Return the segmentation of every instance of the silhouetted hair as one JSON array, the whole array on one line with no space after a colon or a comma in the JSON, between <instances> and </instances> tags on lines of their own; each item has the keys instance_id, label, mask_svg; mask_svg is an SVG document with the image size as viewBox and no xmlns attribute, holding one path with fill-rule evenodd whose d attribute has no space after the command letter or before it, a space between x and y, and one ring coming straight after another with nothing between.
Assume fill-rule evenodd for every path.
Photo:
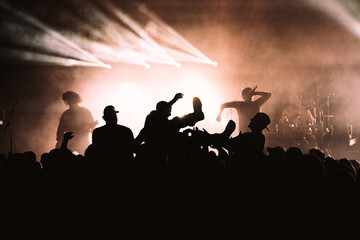
<instances>
[{"instance_id":1,"label":"silhouetted hair","mask_svg":"<svg viewBox=\"0 0 360 240\"><path fill-rule=\"evenodd\" d=\"M78 103L82 101L82 100L79 94L73 91L67 91L63 93L62 96L63 101L67 104L74 103Z\"/></svg>"}]
</instances>

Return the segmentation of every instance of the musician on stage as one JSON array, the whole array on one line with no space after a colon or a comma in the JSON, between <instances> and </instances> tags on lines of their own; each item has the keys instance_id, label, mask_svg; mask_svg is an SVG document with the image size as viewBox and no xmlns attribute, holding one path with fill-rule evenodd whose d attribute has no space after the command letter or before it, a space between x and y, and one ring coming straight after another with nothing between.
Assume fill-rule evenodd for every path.
<instances>
[{"instance_id":1,"label":"musician on stage","mask_svg":"<svg viewBox=\"0 0 360 240\"><path fill-rule=\"evenodd\" d=\"M260 108L271 96L271 92L261 91L255 91L257 87L251 88L247 87L242 90L243 101L236 101L228 102L221 104L219 113L217 117L217 121L221 122L221 114L225 108L235 108L237 112L238 116L238 126L239 132L249 132L248 124L253 117L256 113L260 112ZM261 96L254 101L253 96Z\"/></svg>"},{"instance_id":2,"label":"musician on stage","mask_svg":"<svg viewBox=\"0 0 360 240\"><path fill-rule=\"evenodd\" d=\"M289 99L290 105L284 109L283 109L280 121L279 122L279 132L281 136L284 140L284 144L288 147L300 147L306 150L310 147L316 147L315 135L314 131L315 121L316 121L313 115L310 110L302 105L299 95L294 93L290 95Z\"/></svg>"},{"instance_id":3,"label":"musician on stage","mask_svg":"<svg viewBox=\"0 0 360 240\"><path fill-rule=\"evenodd\" d=\"M290 105L283 110L282 113L281 119L281 123L285 124L289 123L294 125L294 127L304 127L315 124L315 119L312 114L310 110L302 106L300 97L296 94L292 94L289 99L290 101Z\"/></svg>"},{"instance_id":4,"label":"musician on stage","mask_svg":"<svg viewBox=\"0 0 360 240\"><path fill-rule=\"evenodd\" d=\"M56 148L60 148L63 138L64 132L73 132L74 138L69 142L68 149L74 152L75 151L83 155L86 149L90 143L90 134L97 124L99 122L94 121L93 117L91 113L87 108L79 106L79 104L82 100L79 94L73 91L67 91L62 94L62 99L69 108L61 114L60 120L57 131L57 139Z\"/></svg>"}]
</instances>

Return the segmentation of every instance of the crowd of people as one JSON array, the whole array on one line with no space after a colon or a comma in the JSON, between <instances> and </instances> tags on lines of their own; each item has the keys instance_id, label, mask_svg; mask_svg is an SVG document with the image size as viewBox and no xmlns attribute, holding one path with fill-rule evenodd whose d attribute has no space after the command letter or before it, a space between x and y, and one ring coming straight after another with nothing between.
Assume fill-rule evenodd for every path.
<instances>
[{"instance_id":1,"label":"crowd of people","mask_svg":"<svg viewBox=\"0 0 360 240\"><path fill-rule=\"evenodd\" d=\"M262 131L271 123L270 117L265 113L257 111L248 122L248 131L241 132L232 138L236 125L233 120L229 120L223 132L209 134L205 129L199 130L195 125L204 118L201 99L193 97L193 112L183 116L170 119L172 106L184 96L178 92L171 101L161 101L157 103L156 108L147 115L144 125L138 136L134 137L132 130L125 126L118 124L117 111L114 106L109 105L104 108L103 115L106 125L92 129L92 142L86 148L83 154L74 154L76 144L70 145L71 141L76 141L76 132L68 128L62 133L60 145L38 157L31 151L0 156L0 175L2 188L11 191L21 189L39 192L64 189L78 195L92 192L110 190L113 194L120 195L123 200L131 196L137 200L151 197L153 194L167 198L171 197L185 201L204 195L209 199L221 199L222 204L237 200L246 201L258 201L262 199L285 201L291 198L323 196L327 198L348 197L355 197L360 190L360 169L358 161L344 158L336 159L326 155L320 149L312 148L306 152L295 146L286 148L282 146L265 147L266 140ZM89 123L94 123L93 117L88 117Z\"/></svg>"},{"instance_id":2,"label":"crowd of people","mask_svg":"<svg viewBox=\"0 0 360 240\"><path fill-rule=\"evenodd\" d=\"M144 127L136 138L130 128L118 124L117 111L114 106L106 106L103 115L106 125L93 129L92 136L92 143L87 146L83 154L75 155L70 147L69 143L76 140L76 133L69 131L63 131L63 136L59 137L61 144L49 152L42 154L39 160L32 151L7 155L1 155L0 164L0 172L4 182L25 180L27 184L42 184L51 182L73 184L96 181L100 182L137 184L141 186L154 184L158 186L165 184L176 189L186 186L188 190L211 189L227 189L231 188L255 191L276 191L292 193L299 191L315 191L336 190L351 195L359 191L360 184L359 165L356 160L342 159L334 159L330 156L326 156L321 150L313 148L306 152L295 146L287 148L280 146L264 149L265 143L265 138L262 132L271 121L267 114L259 112L252 117L248 125L250 131L240 133L235 137L231 137L237 125L231 119L223 132L211 134L204 129L200 131L195 124L205 118L200 99L195 97L193 101L194 111L184 116L170 119L172 105L184 96L178 92L170 102L161 101L156 105L156 109L146 117ZM92 117L87 117L90 123L94 122Z\"/></svg>"}]
</instances>

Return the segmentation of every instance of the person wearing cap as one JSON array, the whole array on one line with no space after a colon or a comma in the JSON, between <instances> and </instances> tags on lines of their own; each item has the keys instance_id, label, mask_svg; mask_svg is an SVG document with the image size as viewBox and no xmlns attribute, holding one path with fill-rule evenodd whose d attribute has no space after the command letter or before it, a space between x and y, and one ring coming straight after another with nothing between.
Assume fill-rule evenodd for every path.
<instances>
[{"instance_id":1,"label":"person wearing cap","mask_svg":"<svg viewBox=\"0 0 360 240\"><path fill-rule=\"evenodd\" d=\"M270 130L266 127L271 123L269 116L265 113L259 112L255 114L255 115L250 121L249 125L248 126L251 130L251 132L247 132L243 134L243 141L248 145L250 149L254 150L254 153L263 153L264 149L265 141L265 135L261 132L265 129Z\"/></svg>"},{"instance_id":2,"label":"person wearing cap","mask_svg":"<svg viewBox=\"0 0 360 240\"><path fill-rule=\"evenodd\" d=\"M239 153L244 156L259 156L264 153L265 139L265 135L261 132L271 123L270 118L266 113L258 112L252 117L248 126L251 130L250 132L240 133L237 137L233 138L230 145L232 150Z\"/></svg>"},{"instance_id":3,"label":"person wearing cap","mask_svg":"<svg viewBox=\"0 0 360 240\"><path fill-rule=\"evenodd\" d=\"M220 122L221 120L221 116L225 108L233 108L237 111L238 119L238 128L239 132L244 132L248 131L248 124L250 119L258 112L260 112L261 107L271 96L271 92L261 91L255 91L257 87L251 88L247 87L242 90L242 95L243 101L236 101L228 102L221 104L220 108L219 113L216 120ZM253 101L253 96L257 96L261 96Z\"/></svg>"},{"instance_id":4,"label":"person wearing cap","mask_svg":"<svg viewBox=\"0 0 360 240\"><path fill-rule=\"evenodd\" d=\"M91 113L87 108L79 106L79 104L82 100L79 94L73 91L67 91L62 94L62 99L69 108L62 113L57 130L57 142L55 148L60 148L63 140L63 136L65 132L73 132L73 139L68 145L69 150L84 154L85 150L90 144L90 134L98 122L94 121L93 117Z\"/></svg>"},{"instance_id":5,"label":"person wearing cap","mask_svg":"<svg viewBox=\"0 0 360 240\"><path fill-rule=\"evenodd\" d=\"M109 105L104 108L103 114L103 118L106 123L105 125L94 129L92 135L92 145L96 152L98 156L100 155L107 160L132 160L133 158L132 146L134 138L133 133L131 129L125 126L118 124L117 111L114 106Z\"/></svg>"}]
</instances>

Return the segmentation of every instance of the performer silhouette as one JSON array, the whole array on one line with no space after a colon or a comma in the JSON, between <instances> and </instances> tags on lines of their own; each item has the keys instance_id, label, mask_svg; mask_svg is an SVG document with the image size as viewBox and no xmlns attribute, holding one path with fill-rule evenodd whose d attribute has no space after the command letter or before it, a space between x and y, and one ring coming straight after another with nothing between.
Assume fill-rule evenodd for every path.
<instances>
[{"instance_id":1,"label":"performer silhouette","mask_svg":"<svg viewBox=\"0 0 360 240\"><path fill-rule=\"evenodd\" d=\"M72 141L69 143L68 147L71 151L75 151L81 154L84 154L85 150L90 144L90 134L98 122L94 121L93 117L91 113L88 109L84 107L80 107L79 104L82 100L79 94L73 91L67 91L62 94L62 99L69 108L61 114L60 120L57 131L57 139L56 148L60 148L63 140L63 136L65 132L73 132L74 137Z\"/></svg>"},{"instance_id":2,"label":"performer silhouette","mask_svg":"<svg viewBox=\"0 0 360 240\"><path fill-rule=\"evenodd\" d=\"M217 117L217 121L221 122L221 114L225 108L235 108L237 112L238 116L238 124L239 132L245 132L249 131L248 124L249 122L256 113L260 112L260 108L271 96L271 92L261 91L255 91L257 87L255 86L253 89L249 87L243 89L242 92L243 101L236 101L228 102L221 104L219 113ZM253 96L257 96L255 95L262 96L257 99L253 101Z\"/></svg>"}]
</instances>

